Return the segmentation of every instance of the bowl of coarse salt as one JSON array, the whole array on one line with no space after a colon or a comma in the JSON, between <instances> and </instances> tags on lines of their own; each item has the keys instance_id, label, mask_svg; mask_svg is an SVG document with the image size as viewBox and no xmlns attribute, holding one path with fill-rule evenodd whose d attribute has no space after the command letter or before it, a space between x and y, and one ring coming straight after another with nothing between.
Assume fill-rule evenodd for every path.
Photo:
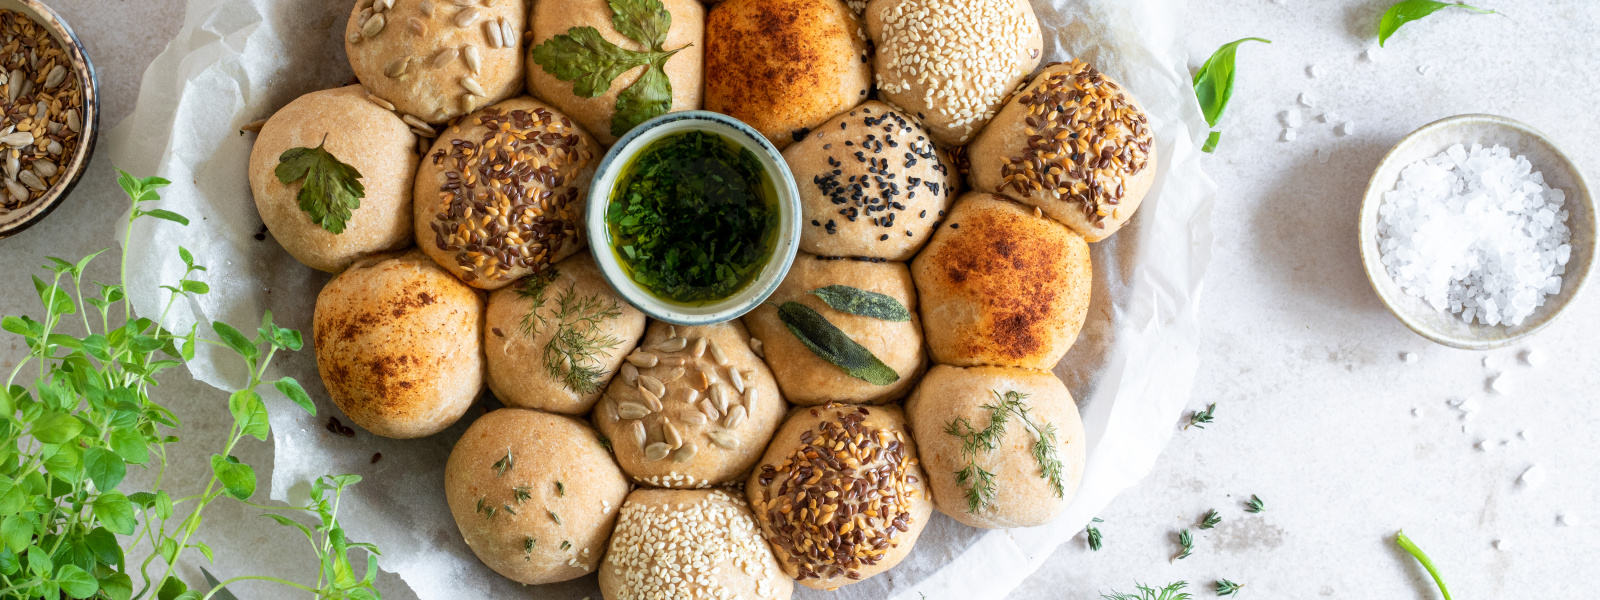
<instances>
[{"instance_id":1,"label":"bowl of coarse salt","mask_svg":"<svg viewBox=\"0 0 1600 600\"><path fill-rule=\"evenodd\" d=\"M1369 280L1382 301L1408 328L1435 342L1460 349L1485 350L1508 345L1551 324L1583 287L1595 252L1596 207L1582 170L1544 135L1525 124L1500 116L1472 114L1447 118L1422 127L1399 142L1383 159L1370 181L1360 212L1361 255Z\"/></svg>"}]
</instances>

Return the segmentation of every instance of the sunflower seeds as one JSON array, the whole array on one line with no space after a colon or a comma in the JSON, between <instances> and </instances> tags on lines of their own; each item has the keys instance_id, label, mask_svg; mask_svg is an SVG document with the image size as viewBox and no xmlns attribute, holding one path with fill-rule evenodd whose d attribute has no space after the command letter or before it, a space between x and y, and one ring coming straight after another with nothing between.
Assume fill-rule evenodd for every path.
<instances>
[{"instance_id":1,"label":"sunflower seeds","mask_svg":"<svg viewBox=\"0 0 1600 600\"><path fill-rule=\"evenodd\" d=\"M54 177L58 171L58 167L54 162L47 159L39 159L33 162L32 168L40 177L47 178ZM10 162L16 159L8 159L8 167L10 166Z\"/></svg>"},{"instance_id":2,"label":"sunflower seeds","mask_svg":"<svg viewBox=\"0 0 1600 600\"><path fill-rule=\"evenodd\" d=\"M25 81L22 73L20 69L13 69L8 76L9 85L8 90L9 101L14 103L21 94L22 86Z\"/></svg>"},{"instance_id":3,"label":"sunflower seeds","mask_svg":"<svg viewBox=\"0 0 1600 600\"><path fill-rule=\"evenodd\" d=\"M362 33L365 38L371 39L377 37L384 29L386 22L385 16L381 14L376 14L369 18L362 27Z\"/></svg>"},{"instance_id":4,"label":"sunflower seeds","mask_svg":"<svg viewBox=\"0 0 1600 600\"><path fill-rule=\"evenodd\" d=\"M487 21L484 25L485 35L490 48L500 48L504 46L503 33L496 23Z\"/></svg>"},{"instance_id":5,"label":"sunflower seeds","mask_svg":"<svg viewBox=\"0 0 1600 600\"><path fill-rule=\"evenodd\" d=\"M684 401L686 403L692 404L700 399L700 392L692 388L688 388L685 392Z\"/></svg>"},{"instance_id":6,"label":"sunflower seeds","mask_svg":"<svg viewBox=\"0 0 1600 600\"><path fill-rule=\"evenodd\" d=\"M25 200L29 198L30 194L27 188L13 179L6 179L4 184L11 196L19 201Z\"/></svg>"},{"instance_id":7,"label":"sunflower seeds","mask_svg":"<svg viewBox=\"0 0 1600 600\"><path fill-rule=\"evenodd\" d=\"M58 141L52 139L46 147L49 154L58 156L63 153L63 145Z\"/></svg>"},{"instance_id":8,"label":"sunflower seeds","mask_svg":"<svg viewBox=\"0 0 1600 600\"><path fill-rule=\"evenodd\" d=\"M676 326L669 324L668 327L668 332L666 337L669 339L679 337L676 330Z\"/></svg>"},{"instance_id":9,"label":"sunflower seeds","mask_svg":"<svg viewBox=\"0 0 1600 600\"><path fill-rule=\"evenodd\" d=\"M385 99L369 93L367 97L368 100L378 106L390 111L395 111L396 109L394 105Z\"/></svg>"},{"instance_id":10,"label":"sunflower seeds","mask_svg":"<svg viewBox=\"0 0 1600 600\"><path fill-rule=\"evenodd\" d=\"M675 367L660 379L664 383L670 383L682 377L685 373L685 369L682 367Z\"/></svg>"},{"instance_id":11,"label":"sunflower seeds","mask_svg":"<svg viewBox=\"0 0 1600 600\"><path fill-rule=\"evenodd\" d=\"M462 46L461 53L470 71L475 74L479 74L481 70L481 57L476 46L469 44Z\"/></svg>"},{"instance_id":12,"label":"sunflower seeds","mask_svg":"<svg viewBox=\"0 0 1600 600\"><path fill-rule=\"evenodd\" d=\"M706 350L707 344L707 339L703 336L696 338L691 352L691 356L696 359L701 358Z\"/></svg>"},{"instance_id":13,"label":"sunflower seeds","mask_svg":"<svg viewBox=\"0 0 1600 600\"><path fill-rule=\"evenodd\" d=\"M706 424L709 419L707 415L695 410L688 410L679 413L679 419L687 423L698 426L702 426Z\"/></svg>"},{"instance_id":14,"label":"sunflower seeds","mask_svg":"<svg viewBox=\"0 0 1600 600\"><path fill-rule=\"evenodd\" d=\"M31 145L35 142L35 137L31 132L23 131L19 131L0 137L0 142L13 148L22 148Z\"/></svg>"},{"instance_id":15,"label":"sunflower seeds","mask_svg":"<svg viewBox=\"0 0 1600 600\"><path fill-rule=\"evenodd\" d=\"M19 181L28 187L41 191L46 190L48 186L45 183L37 174L31 171L21 171L18 177Z\"/></svg>"},{"instance_id":16,"label":"sunflower seeds","mask_svg":"<svg viewBox=\"0 0 1600 600\"><path fill-rule=\"evenodd\" d=\"M659 361L658 357L651 353L643 351L636 351L625 359L637 368L648 368L656 366Z\"/></svg>"},{"instance_id":17,"label":"sunflower seeds","mask_svg":"<svg viewBox=\"0 0 1600 600\"><path fill-rule=\"evenodd\" d=\"M352 45L359 44L364 38L359 30L352 31L346 35L346 42Z\"/></svg>"},{"instance_id":18,"label":"sunflower seeds","mask_svg":"<svg viewBox=\"0 0 1600 600\"><path fill-rule=\"evenodd\" d=\"M498 23L502 33L502 43L505 47L514 48L518 46L518 38L517 33L511 23L503 18L501 18Z\"/></svg>"},{"instance_id":19,"label":"sunflower seeds","mask_svg":"<svg viewBox=\"0 0 1600 600\"><path fill-rule=\"evenodd\" d=\"M617 408L616 403L609 399L602 402L604 414L612 421L616 421L620 420L620 414Z\"/></svg>"},{"instance_id":20,"label":"sunflower seeds","mask_svg":"<svg viewBox=\"0 0 1600 600\"><path fill-rule=\"evenodd\" d=\"M710 383L710 379L705 371L697 371L695 374L689 377L689 381L692 388L703 391L709 387Z\"/></svg>"},{"instance_id":21,"label":"sunflower seeds","mask_svg":"<svg viewBox=\"0 0 1600 600\"><path fill-rule=\"evenodd\" d=\"M44 86L46 88L55 88L65 81L68 71L66 65L56 65L47 75Z\"/></svg>"},{"instance_id":22,"label":"sunflower seeds","mask_svg":"<svg viewBox=\"0 0 1600 600\"><path fill-rule=\"evenodd\" d=\"M687 345L687 339L679 337L674 337L660 343L653 348L660 352L677 352L683 350Z\"/></svg>"},{"instance_id":23,"label":"sunflower seeds","mask_svg":"<svg viewBox=\"0 0 1600 600\"><path fill-rule=\"evenodd\" d=\"M425 35L427 31L427 23L420 18L416 17L412 17L407 20L407 27L414 35L421 36Z\"/></svg>"},{"instance_id":24,"label":"sunflower seeds","mask_svg":"<svg viewBox=\"0 0 1600 600\"><path fill-rule=\"evenodd\" d=\"M661 364L665 366L674 367L680 367L685 365L689 362L685 357L677 356L669 356L661 358Z\"/></svg>"},{"instance_id":25,"label":"sunflower seeds","mask_svg":"<svg viewBox=\"0 0 1600 600\"><path fill-rule=\"evenodd\" d=\"M664 395L665 391L665 385L658 379L648 375L641 374L639 378L639 388L648 390L653 393L658 397Z\"/></svg>"},{"instance_id":26,"label":"sunflower seeds","mask_svg":"<svg viewBox=\"0 0 1600 600\"><path fill-rule=\"evenodd\" d=\"M760 358L765 358L764 351L764 345L761 339L755 338L751 338L749 341L750 350Z\"/></svg>"},{"instance_id":27,"label":"sunflower seeds","mask_svg":"<svg viewBox=\"0 0 1600 600\"><path fill-rule=\"evenodd\" d=\"M659 396L642 387L640 389L642 399L647 407L652 411L660 411L664 408Z\"/></svg>"},{"instance_id":28,"label":"sunflower seeds","mask_svg":"<svg viewBox=\"0 0 1600 600\"><path fill-rule=\"evenodd\" d=\"M730 404L730 400L725 387L718 385L712 385L709 396L718 410L727 412Z\"/></svg>"},{"instance_id":29,"label":"sunflower seeds","mask_svg":"<svg viewBox=\"0 0 1600 600\"><path fill-rule=\"evenodd\" d=\"M476 0L450 0L452 4L463 7L470 6L474 4Z\"/></svg>"},{"instance_id":30,"label":"sunflower seeds","mask_svg":"<svg viewBox=\"0 0 1600 600\"><path fill-rule=\"evenodd\" d=\"M12 153L5 153L7 156L4 165L4 171L7 179L15 179L20 170L20 162L16 156L12 155Z\"/></svg>"},{"instance_id":31,"label":"sunflower seeds","mask_svg":"<svg viewBox=\"0 0 1600 600\"><path fill-rule=\"evenodd\" d=\"M750 387L746 392L744 396L744 406L754 409L756 407L755 403L758 396L756 387Z\"/></svg>"},{"instance_id":32,"label":"sunflower seeds","mask_svg":"<svg viewBox=\"0 0 1600 600\"><path fill-rule=\"evenodd\" d=\"M478 9L474 7L468 7L458 12L455 16L452 21L455 26L461 28L465 28L470 26L477 21L480 15Z\"/></svg>"},{"instance_id":33,"label":"sunflower seeds","mask_svg":"<svg viewBox=\"0 0 1600 600\"><path fill-rule=\"evenodd\" d=\"M643 449L645 448L647 440L647 435L645 427L642 421L633 421L630 429L637 444Z\"/></svg>"},{"instance_id":34,"label":"sunflower seeds","mask_svg":"<svg viewBox=\"0 0 1600 600\"><path fill-rule=\"evenodd\" d=\"M477 81L471 77L464 77L461 81L462 87L472 94L478 96L486 97L487 95L485 91Z\"/></svg>"},{"instance_id":35,"label":"sunflower seeds","mask_svg":"<svg viewBox=\"0 0 1600 600\"><path fill-rule=\"evenodd\" d=\"M728 413L725 422L727 428L733 429L743 422L747 416L747 412L744 406L734 406Z\"/></svg>"},{"instance_id":36,"label":"sunflower seeds","mask_svg":"<svg viewBox=\"0 0 1600 600\"><path fill-rule=\"evenodd\" d=\"M729 379L736 391L742 394L745 390L745 383L742 374L737 370L733 369L729 369L728 374Z\"/></svg>"},{"instance_id":37,"label":"sunflower seeds","mask_svg":"<svg viewBox=\"0 0 1600 600\"><path fill-rule=\"evenodd\" d=\"M709 398L700 401L698 407L703 414L710 419L715 420L720 418L722 413Z\"/></svg>"},{"instance_id":38,"label":"sunflower seeds","mask_svg":"<svg viewBox=\"0 0 1600 600\"><path fill-rule=\"evenodd\" d=\"M650 409L643 405L630 402L619 403L616 410L617 415L622 419L640 419L651 413Z\"/></svg>"},{"instance_id":39,"label":"sunflower seeds","mask_svg":"<svg viewBox=\"0 0 1600 600\"><path fill-rule=\"evenodd\" d=\"M620 373L624 382L629 385L637 385L639 373L638 368L632 364L624 362L620 369Z\"/></svg>"},{"instance_id":40,"label":"sunflower seeds","mask_svg":"<svg viewBox=\"0 0 1600 600\"><path fill-rule=\"evenodd\" d=\"M434 14L435 9L435 5L432 0L423 0L418 7L420 12L423 16L431 18Z\"/></svg>"},{"instance_id":41,"label":"sunflower seeds","mask_svg":"<svg viewBox=\"0 0 1600 600\"><path fill-rule=\"evenodd\" d=\"M408 70L413 58L409 57L400 57L390 62L385 69L386 76L397 79L403 77Z\"/></svg>"},{"instance_id":42,"label":"sunflower seeds","mask_svg":"<svg viewBox=\"0 0 1600 600\"><path fill-rule=\"evenodd\" d=\"M408 125L414 128L432 130L432 126L419 118L409 114L402 115L402 120Z\"/></svg>"},{"instance_id":43,"label":"sunflower seeds","mask_svg":"<svg viewBox=\"0 0 1600 600\"><path fill-rule=\"evenodd\" d=\"M726 354L715 341L711 341L708 345L708 349L714 360L717 365L725 367L730 363L729 359Z\"/></svg>"},{"instance_id":44,"label":"sunflower seeds","mask_svg":"<svg viewBox=\"0 0 1600 600\"><path fill-rule=\"evenodd\" d=\"M670 423L664 423L662 427L664 440L670 447L675 449L683 446L684 441L676 427Z\"/></svg>"},{"instance_id":45,"label":"sunflower seeds","mask_svg":"<svg viewBox=\"0 0 1600 600\"><path fill-rule=\"evenodd\" d=\"M667 443L658 442L649 445L645 449L645 458L650 461L657 461L665 459L672 449Z\"/></svg>"},{"instance_id":46,"label":"sunflower seeds","mask_svg":"<svg viewBox=\"0 0 1600 600\"><path fill-rule=\"evenodd\" d=\"M689 443L684 445L675 452L673 456L675 462L687 462L693 459L697 452L696 444Z\"/></svg>"},{"instance_id":47,"label":"sunflower seeds","mask_svg":"<svg viewBox=\"0 0 1600 600\"><path fill-rule=\"evenodd\" d=\"M726 449L733 450L737 449L740 445L739 438L726 431L717 430L706 434L713 444Z\"/></svg>"}]
</instances>

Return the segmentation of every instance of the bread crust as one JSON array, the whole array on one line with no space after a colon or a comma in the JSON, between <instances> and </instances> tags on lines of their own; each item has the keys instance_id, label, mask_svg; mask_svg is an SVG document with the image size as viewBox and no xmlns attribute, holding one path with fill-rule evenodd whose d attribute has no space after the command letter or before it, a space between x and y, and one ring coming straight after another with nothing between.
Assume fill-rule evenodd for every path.
<instances>
[{"instance_id":1,"label":"bread crust","mask_svg":"<svg viewBox=\"0 0 1600 600\"><path fill-rule=\"evenodd\" d=\"M934 363L961 366L990 365L1050 370L1072 346L1087 316L1092 286L1092 268L1086 241L1059 223L1036 215L1034 210L992 194L970 193L960 198L925 250L912 262L912 274L918 291L924 330Z\"/></svg>"},{"instance_id":2,"label":"bread crust","mask_svg":"<svg viewBox=\"0 0 1600 600\"><path fill-rule=\"evenodd\" d=\"M527 29L528 6L525 0L500 0L489 5L460 6L446 0L395 1L392 8L380 14L385 23L375 38L362 35L362 16L372 2L355 2L344 32L345 49L356 77L376 95L392 103L397 110L431 123L442 123L518 94L524 84L524 47L520 41L492 48L486 22L504 20L507 28L520 40ZM479 16L464 28L455 23L460 14L468 10L476 11ZM464 54L468 46L474 47L480 62L475 73ZM462 81L470 77L485 94L476 96ZM390 77L392 66L410 61L399 77Z\"/></svg>"},{"instance_id":3,"label":"bread crust","mask_svg":"<svg viewBox=\"0 0 1600 600\"><path fill-rule=\"evenodd\" d=\"M483 388L484 359L481 344L484 299L480 293L456 280L416 249L402 254L378 255L361 259L326 285L317 298L313 332L318 369L331 399L348 418L376 435L402 439L429 436L454 424L472 404Z\"/></svg>"},{"instance_id":4,"label":"bread crust","mask_svg":"<svg viewBox=\"0 0 1600 600\"><path fill-rule=\"evenodd\" d=\"M285 105L264 124L253 146L249 164L249 179L254 201L264 224L283 248L303 264L319 271L338 273L362 256L405 248L412 243L412 182L417 168L416 137L399 116L368 101L364 87L355 85L309 93ZM331 233L312 221L299 205L298 194L305 180L282 184L275 174L281 154L293 148L315 148L320 146L359 172L365 195L340 234Z\"/></svg>"}]
</instances>

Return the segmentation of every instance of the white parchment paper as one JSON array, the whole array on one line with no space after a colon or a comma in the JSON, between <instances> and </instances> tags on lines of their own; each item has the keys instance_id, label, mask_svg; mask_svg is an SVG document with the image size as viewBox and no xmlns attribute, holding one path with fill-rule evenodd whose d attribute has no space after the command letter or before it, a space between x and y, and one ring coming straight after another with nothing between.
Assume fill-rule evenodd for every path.
<instances>
[{"instance_id":1,"label":"white parchment paper","mask_svg":"<svg viewBox=\"0 0 1600 600\"><path fill-rule=\"evenodd\" d=\"M797 586L796 598L895 599L937 598L1000 599L1017 586L1118 494L1149 471L1187 401L1197 364L1198 304L1212 243L1210 221L1216 187L1201 171L1196 141L1206 130L1189 85L1187 58L1177 44L1187 0L1032 0L1045 32L1047 62L1083 57L1128 86L1149 111L1160 158L1156 183L1130 226L1093 248L1095 284L1091 317L1073 350L1056 369L1081 404L1090 446L1083 484L1063 517L1048 527L1002 531L972 530L936 513L910 558L888 573L830 595ZM135 111L106 141L113 163L138 175L158 174L175 182L164 193L164 207L192 217L190 228L148 220L124 242L130 255L146 259L130 264L130 294L141 315L156 315L166 300L156 285L181 277L175 246L184 245L210 265L212 294L174 311L176 329L216 319L247 326L270 308L280 324L309 333L315 296L328 277L295 263L261 228L245 172L253 136L240 136L239 126L263 118L302 93L346 84L351 77L340 39L350 2L322 0L189 0L183 29L146 71ZM599 598L595 577L530 589L500 577L479 563L463 543L444 502L441 474L451 446L479 410L451 429L423 440L395 441L360 432L353 439L331 434L324 427L328 416L340 413L327 401L309 348L276 365L278 374L295 376L318 400L320 417L309 417L281 397L269 397L275 445L272 498L302 496L305 483L325 473L358 473L367 478L346 497L341 515L352 538L377 543L385 552L380 566L399 574L423 600L469 597ZM241 367L203 355L190 366L195 378L220 386L240 383Z\"/></svg>"}]
</instances>

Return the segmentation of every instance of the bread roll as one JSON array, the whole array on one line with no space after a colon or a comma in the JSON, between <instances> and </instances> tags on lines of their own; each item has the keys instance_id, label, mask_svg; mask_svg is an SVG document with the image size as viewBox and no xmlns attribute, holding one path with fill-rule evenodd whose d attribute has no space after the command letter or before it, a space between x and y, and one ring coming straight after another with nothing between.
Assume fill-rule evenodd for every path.
<instances>
[{"instance_id":1,"label":"bread roll","mask_svg":"<svg viewBox=\"0 0 1600 600\"><path fill-rule=\"evenodd\" d=\"M417 244L441 265L474 287L493 290L547 267L581 249L585 199L597 162L598 144L569 118L530 98L520 97L477 111L439 138L420 165L414 191Z\"/></svg>"},{"instance_id":2,"label":"bread roll","mask_svg":"<svg viewBox=\"0 0 1600 600\"><path fill-rule=\"evenodd\" d=\"M960 198L927 247L911 265L919 297L924 330L934 362L962 366L990 365L1050 369L1070 350L1086 318L1093 280L1087 244L1076 234L1057 222L1036 215L1036 211L991 194L971 193Z\"/></svg>"},{"instance_id":3,"label":"bread roll","mask_svg":"<svg viewBox=\"0 0 1600 600\"><path fill-rule=\"evenodd\" d=\"M417 169L416 137L398 115L367 101L365 89L358 85L306 94L284 106L263 125L252 150L249 166L249 179L256 206L265 225L288 253L310 268L337 273L361 256L407 247L412 241L412 180ZM283 153L294 148L321 147L359 172L365 194L340 233L334 234L315 223L299 206L298 195L305 181L301 179L285 185L274 174Z\"/></svg>"},{"instance_id":4,"label":"bread roll","mask_svg":"<svg viewBox=\"0 0 1600 600\"><path fill-rule=\"evenodd\" d=\"M908 260L923 246L955 196L955 186L960 183L945 155L934 148L926 130L882 102L870 101L830 119L809 136L782 152L798 186L802 208L801 251L825 256L881 258L900 261Z\"/></svg>"},{"instance_id":5,"label":"bread roll","mask_svg":"<svg viewBox=\"0 0 1600 600\"><path fill-rule=\"evenodd\" d=\"M754 337L761 340L764 356L787 400L798 405L819 405L834 401L845 403L887 403L906 395L926 364L915 290L907 267L901 263L878 263L839 259L825 259L800 253L785 279L769 299L742 318ZM816 311L898 374L898 382L880 386L849 375L840 367L817 356L792 333L778 315L778 306L792 300ZM898 322L834 310L813 292L823 287L840 285L889 296L910 311L910 320Z\"/></svg>"},{"instance_id":6,"label":"bread roll","mask_svg":"<svg viewBox=\"0 0 1600 600\"><path fill-rule=\"evenodd\" d=\"M604 280L592 257L585 252L569 257L547 270L490 294L487 311L485 342L489 389L508 406L538 409L573 415L587 414L645 330L645 314L625 302Z\"/></svg>"},{"instance_id":7,"label":"bread roll","mask_svg":"<svg viewBox=\"0 0 1600 600\"><path fill-rule=\"evenodd\" d=\"M393 438L416 438L430 435L453 425L473 403L483 387L484 363L482 347L483 295L458 281L416 249L403 254L379 255L361 259L325 285L317 298L313 332L319 373L333 402L355 423L377 435Z\"/></svg>"},{"instance_id":8,"label":"bread roll","mask_svg":"<svg viewBox=\"0 0 1600 600\"><path fill-rule=\"evenodd\" d=\"M501 0L481 3L446 0L360 0L355 3L345 30L345 49L356 77L375 95L392 103L398 111L431 123L442 123L513 96L522 89L524 76L522 38L528 14L527 0Z\"/></svg>"},{"instance_id":9,"label":"bread roll","mask_svg":"<svg viewBox=\"0 0 1600 600\"><path fill-rule=\"evenodd\" d=\"M703 83L704 47L706 8L699 0L662 0L662 5L672 16L663 49L677 52L662 66L671 87L670 112L700 109ZM643 66L632 68L616 77L605 92L595 97L580 97L574 93L574 82L559 80L530 58L527 62L527 79L530 92L572 117L605 146L612 145L629 127L618 128L613 124L618 95L635 83L646 70ZM650 49L617 31L613 23L614 13L607 0L534 0L531 49L577 27L594 27L603 39L626 50L641 51Z\"/></svg>"},{"instance_id":10,"label":"bread roll","mask_svg":"<svg viewBox=\"0 0 1600 600\"><path fill-rule=\"evenodd\" d=\"M968 148L971 180L977 190L1000 194L1041 209L1048 216L1067 225L1091 243L1107 238L1134 215L1156 176L1157 156L1146 114L1136 99L1115 82L1086 63L1076 61L1054 64L1041 71L1025 89L1011 101Z\"/></svg>"},{"instance_id":11,"label":"bread roll","mask_svg":"<svg viewBox=\"0 0 1600 600\"><path fill-rule=\"evenodd\" d=\"M966 143L993 118L1007 98L1038 65L1043 45L1042 32L1028 0L870 0L865 11L867 30L876 48L877 85L882 99L920 120L937 143L948 148Z\"/></svg>"},{"instance_id":12,"label":"bread roll","mask_svg":"<svg viewBox=\"0 0 1600 600\"><path fill-rule=\"evenodd\" d=\"M457 442L447 461L444 481L447 503L464 540L484 564L509 579L525 584L555 583L583 576L598 566L630 485L591 427L576 419L529 410L508 408L494 411L477 419Z\"/></svg>"},{"instance_id":13,"label":"bread roll","mask_svg":"<svg viewBox=\"0 0 1600 600\"><path fill-rule=\"evenodd\" d=\"M859 20L841 0L725 0L713 6L707 19L704 108L738 118L762 133L779 149L798 141L829 118L866 99L872 80L867 40Z\"/></svg>"},{"instance_id":14,"label":"bread roll","mask_svg":"<svg viewBox=\"0 0 1600 600\"><path fill-rule=\"evenodd\" d=\"M831 405L793 410L745 486L752 508L783 569L809 588L830 590L869 578L895 566L908 555L933 511L924 473L918 465L916 444L906 429L902 410L895 406L873 407ZM831 550L827 553L815 552L817 547Z\"/></svg>"},{"instance_id":15,"label":"bread roll","mask_svg":"<svg viewBox=\"0 0 1600 600\"><path fill-rule=\"evenodd\" d=\"M600 431L613 440L615 455L626 472L637 482L668 488L705 488L738 480L750 471L782 419L786 406L768 368L750 349L748 332L737 320L709 326L676 326L652 321L643 340L608 387L593 417Z\"/></svg>"},{"instance_id":16,"label":"bread roll","mask_svg":"<svg viewBox=\"0 0 1600 600\"><path fill-rule=\"evenodd\" d=\"M792 596L793 580L784 574L758 530L745 500L724 490L675 490L640 488L628 496L599 576L599 584L605 600L631 600L651 598L694 599L732 598L770 600L786 600Z\"/></svg>"},{"instance_id":17,"label":"bread roll","mask_svg":"<svg viewBox=\"0 0 1600 600\"><path fill-rule=\"evenodd\" d=\"M1087 445L1078 409L1065 385L1048 371L1002 367L956 367L941 365L932 367L906 403L906 414L932 489L936 509L966 525L988 529L1041 526L1054 521L1075 494L1084 468ZM951 427L964 435L988 430L998 413L1003 420L992 450L979 449L971 455L963 451L968 437L950 434ZM958 473L973 466L993 476L991 492L985 492L978 476L970 473L964 483ZM1035 448L1042 448L1048 460L1042 462L1034 456Z\"/></svg>"}]
</instances>

